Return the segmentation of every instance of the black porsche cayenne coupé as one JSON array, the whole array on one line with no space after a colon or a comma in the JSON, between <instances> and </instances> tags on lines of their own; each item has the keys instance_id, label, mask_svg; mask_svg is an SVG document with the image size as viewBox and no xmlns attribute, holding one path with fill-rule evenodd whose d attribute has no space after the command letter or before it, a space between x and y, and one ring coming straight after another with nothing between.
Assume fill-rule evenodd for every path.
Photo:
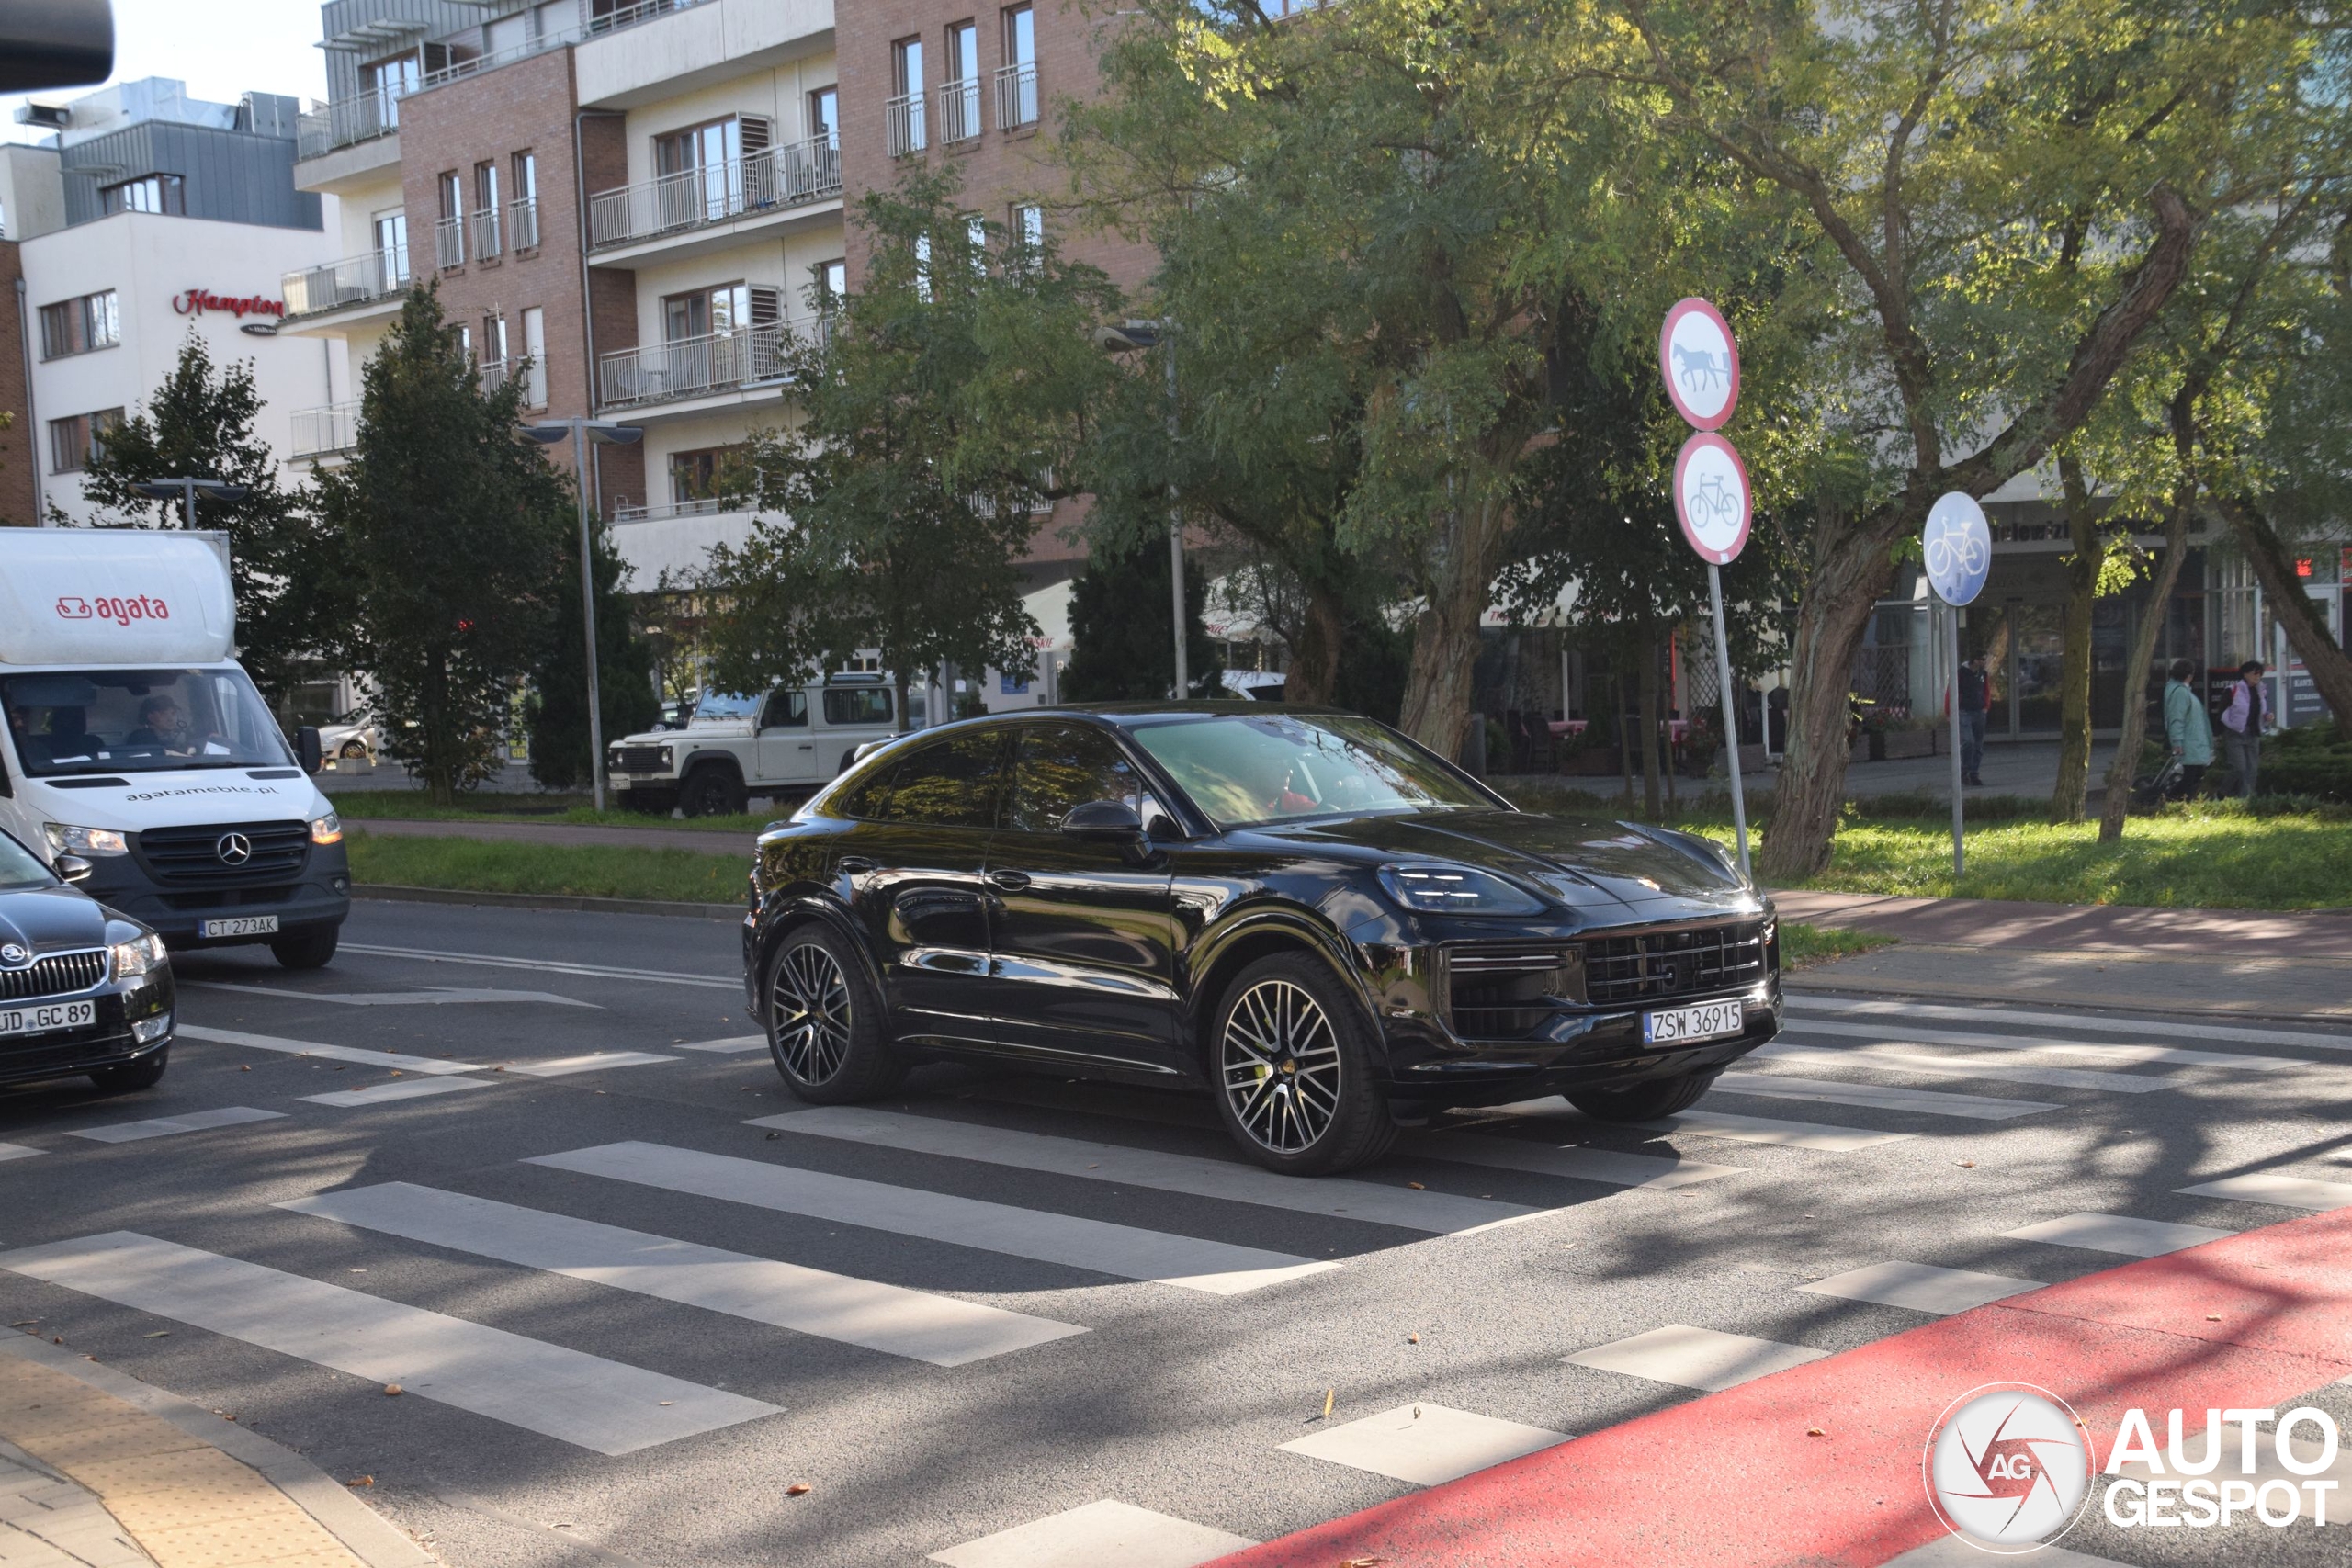
<instances>
[{"instance_id":1,"label":"black porsche cayenne coup\u00e9","mask_svg":"<svg viewBox=\"0 0 2352 1568\"><path fill-rule=\"evenodd\" d=\"M1773 909L1711 841L1654 826L1531 815L1387 727L1340 712L1223 702L1034 711L926 729L885 747L761 836L743 933L747 993L788 1088L802 1100L829 1104L886 1094L917 1059L951 1055L1028 1063L1066 1074L1207 1088L1241 1147L1275 1170L1320 1174L1364 1164L1436 1111L1557 1093L1605 1121L1647 1122L1690 1106L1728 1063L1770 1040L1780 1024L1779 960Z\"/></svg>"}]
</instances>

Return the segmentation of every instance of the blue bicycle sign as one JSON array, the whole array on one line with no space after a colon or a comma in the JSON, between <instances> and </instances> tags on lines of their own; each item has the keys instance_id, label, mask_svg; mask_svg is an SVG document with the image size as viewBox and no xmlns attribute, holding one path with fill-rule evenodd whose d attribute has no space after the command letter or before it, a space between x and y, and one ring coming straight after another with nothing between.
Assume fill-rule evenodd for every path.
<instances>
[{"instance_id":1,"label":"blue bicycle sign","mask_svg":"<svg viewBox=\"0 0 2352 1568\"><path fill-rule=\"evenodd\" d=\"M1922 536L1923 564L1930 585L1943 603L1956 606L1967 605L1982 592L1991 568L1990 531L1982 508L1973 498L1961 492L1951 492L1937 500L1928 515Z\"/></svg>"}]
</instances>

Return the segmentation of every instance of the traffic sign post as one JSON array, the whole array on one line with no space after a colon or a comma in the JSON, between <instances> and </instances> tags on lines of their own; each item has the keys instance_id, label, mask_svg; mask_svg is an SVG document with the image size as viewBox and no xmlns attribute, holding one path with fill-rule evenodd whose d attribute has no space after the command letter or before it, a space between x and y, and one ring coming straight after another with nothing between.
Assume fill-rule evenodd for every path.
<instances>
[{"instance_id":1,"label":"traffic sign post","mask_svg":"<svg viewBox=\"0 0 2352 1568\"><path fill-rule=\"evenodd\" d=\"M1736 826L1738 865L1744 877L1752 874L1740 758L1736 689L1729 656L1720 568L1736 558L1747 540L1753 510L1747 469L1732 443L1715 433L1736 410L1739 389L1738 355L1731 330L1719 311L1704 299L1690 298L1678 302L1668 313L1660 334L1659 365L1670 402L1695 431L1679 453L1671 479L1676 513L1685 538L1707 563L1727 769Z\"/></svg>"},{"instance_id":2,"label":"traffic sign post","mask_svg":"<svg viewBox=\"0 0 2352 1568\"><path fill-rule=\"evenodd\" d=\"M1964 830L1962 705L1959 682L1961 610L1981 594L1990 570L1990 531L1981 507L1972 496L1955 491L1939 498L1930 509L1922 534L1922 558L1930 586L1944 607L1948 621L1948 678L1953 852L1955 888L1964 871Z\"/></svg>"}]
</instances>

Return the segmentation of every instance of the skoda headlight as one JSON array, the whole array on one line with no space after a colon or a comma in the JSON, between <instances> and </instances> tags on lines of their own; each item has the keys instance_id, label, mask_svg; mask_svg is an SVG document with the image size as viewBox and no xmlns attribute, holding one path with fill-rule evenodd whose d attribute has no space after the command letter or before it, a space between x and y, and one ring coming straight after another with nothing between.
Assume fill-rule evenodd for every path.
<instances>
[{"instance_id":1,"label":"skoda headlight","mask_svg":"<svg viewBox=\"0 0 2352 1568\"><path fill-rule=\"evenodd\" d=\"M118 980L140 977L163 965L166 959L166 949L161 937L152 933L127 942L114 944L110 950L113 976Z\"/></svg>"},{"instance_id":2,"label":"skoda headlight","mask_svg":"<svg viewBox=\"0 0 2352 1568\"><path fill-rule=\"evenodd\" d=\"M120 855L128 852L127 837L122 831L46 822L44 829L53 853L70 853L83 856Z\"/></svg>"},{"instance_id":3,"label":"skoda headlight","mask_svg":"<svg viewBox=\"0 0 2352 1568\"><path fill-rule=\"evenodd\" d=\"M310 837L312 845L326 846L341 842L344 835L339 817L336 813L330 811L310 822Z\"/></svg>"},{"instance_id":4,"label":"skoda headlight","mask_svg":"<svg viewBox=\"0 0 2352 1568\"><path fill-rule=\"evenodd\" d=\"M1498 876L1471 868L1443 864L1404 864L1383 867L1378 875L1383 886L1401 907L1420 912L1489 915L1533 914L1545 907L1532 895Z\"/></svg>"}]
</instances>

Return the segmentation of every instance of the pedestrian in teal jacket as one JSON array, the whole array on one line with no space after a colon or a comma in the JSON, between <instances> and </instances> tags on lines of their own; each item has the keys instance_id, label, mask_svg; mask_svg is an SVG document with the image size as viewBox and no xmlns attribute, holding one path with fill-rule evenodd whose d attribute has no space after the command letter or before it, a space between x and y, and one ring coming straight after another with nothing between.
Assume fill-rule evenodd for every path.
<instances>
[{"instance_id":1,"label":"pedestrian in teal jacket","mask_svg":"<svg viewBox=\"0 0 2352 1568\"><path fill-rule=\"evenodd\" d=\"M2204 773L2214 758L2213 736L2205 705L2188 682L2195 667L2188 659L2176 659L2168 668L2168 680L2163 694L2163 709L2167 743L2173 759L2181 764L2182 777L2178 788L2182 797L2194 798Z\"/></svg>"}]
</instances>

